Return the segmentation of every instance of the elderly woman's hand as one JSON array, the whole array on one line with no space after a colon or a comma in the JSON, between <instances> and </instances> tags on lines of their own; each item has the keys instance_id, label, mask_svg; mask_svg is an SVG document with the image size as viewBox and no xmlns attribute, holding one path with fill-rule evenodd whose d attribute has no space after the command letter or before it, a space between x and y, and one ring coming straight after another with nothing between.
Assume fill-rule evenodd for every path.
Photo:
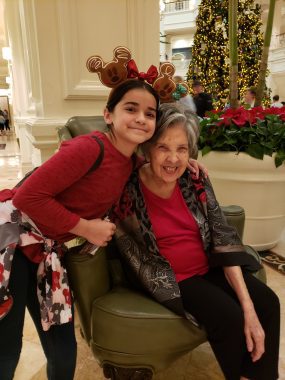
<instances>
[{"instance_id":1,"label":"elderly woman's hand","mask_svg":"<svg viewBox=\"0 0 285 380\"><path fill-rule=\"evenodd\" d=\"M194 159L190 158L189 160L188 167L191 172L191 173L195 174L196 178L198 178L200 170L204 173L205 177L208 177L208 171L206 167L198 161Z\"/></svg>"},{"instance_id":2,"label":"elderly woman's hand","mask_svg":"<svg viewBox=\"0 0 285 380\"><path fill-rule=\"evenodd\" d=\"M263 354L265 350L264 345L265 336L264 331L260 323L256 313L253 306L251 306L247 309L244 309L244 320L245 322L244 329L246 340L247 349L251 354L252 361L254 362L260 359Z\"/></svg>"},{"instance_id":3,"label":"elderly woman's hand","mask_svg":"<svg viewBox=\"0 0 285 380\"><path fill-rule=\"evenodd\" d=\"M257 316L254 306L247 289L240 266L234 266L232 267L224 267L224 272L227 279L229 283L236 293L241 305L244 315L244 332L246 340L247 349L251 353L251 357L253 362L257 361L261 357L265 350L264 347L265 334Z\"/></svg>"}]
</instances>

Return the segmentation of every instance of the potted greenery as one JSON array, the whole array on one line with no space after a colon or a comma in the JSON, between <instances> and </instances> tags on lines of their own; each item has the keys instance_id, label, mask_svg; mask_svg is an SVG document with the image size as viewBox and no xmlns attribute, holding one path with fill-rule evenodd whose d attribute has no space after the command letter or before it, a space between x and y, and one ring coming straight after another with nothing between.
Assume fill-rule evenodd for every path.
<instances>
[{"instance_id":1,"label":"potted greenery","mask_svg":"<svg viewBox=\"0 0 285 380\"><path fill-rule=\"evenodd\" d=\"M275 166L278 167L285 161L285 107L264 109L261 107L256 107L252 109L246 109L242 107L236 109L229 108L225 111L213 111L209 113L208 118L201 120L201 126L199 144L203 156L211 150L218 151L230 151L238 153L244 152L257 159L263 159L265 155L274 156Z\"/></svg>"},{"instance_id":2,"label":"potted greenery","mask_svg":"<svg viewBox=\"0 0 285 380\"><path fill-rule=\"evenodd\" d=\"M238 204L244 207L246 212L245 242L260 250L269 249L276 245L285 226L285 107L264 109L260 106L249 110L242 107L236 109L228 109L224 111L212 111L201 122L201 126L199 142L200 155L199 159L209 168L210 177L213 183L218 200L222 205Z\"/></svg>"}]
</instances>

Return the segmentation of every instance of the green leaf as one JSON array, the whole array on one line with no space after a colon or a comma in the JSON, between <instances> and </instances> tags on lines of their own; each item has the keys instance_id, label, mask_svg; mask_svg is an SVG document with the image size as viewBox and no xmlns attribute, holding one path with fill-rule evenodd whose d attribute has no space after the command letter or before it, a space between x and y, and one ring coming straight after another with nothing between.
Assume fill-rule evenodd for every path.
<instances>
[{"instance_id":1,"label":"green leaf","mask_svg":"<svg viewBox=\"0 0 285 380\"><path fill-rule=\"evenodd\" d=\"M250 144L246 150L246 154L247 153L251 156L258 159L263 159L264 155L264 148L257 144Z\"/></svg>"},{"instance_id":2,"label":"green leaf","mask_svg":"<svg viewBox=\"0 0 285 380\"><path fill-rule=\"evenodd\" d=\"M202 150L202 156L203 156L210 152L212 149L210 146L205 146Z\"/></svg>"},{"instance_id":3,"label":"green leaf","mask_svg":"<svg viewBox=\"0 0 285 380\"><path fill-rule=\"evenodd\" d=\"M283 151L279 151L276 153L275 160L275 166L278 167L282 165L285 160L285 150Z\"/></svg>"}]
</instances>

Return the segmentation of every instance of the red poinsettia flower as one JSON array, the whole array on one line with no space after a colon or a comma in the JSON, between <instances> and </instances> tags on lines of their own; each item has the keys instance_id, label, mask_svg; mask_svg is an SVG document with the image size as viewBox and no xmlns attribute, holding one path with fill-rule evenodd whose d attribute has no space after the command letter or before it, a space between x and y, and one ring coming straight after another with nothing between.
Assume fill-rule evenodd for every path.
<instances>
[{"instance_id":1,"label":"red poinsettia flower","mask_svg":"<svg viewBox=\"0 0 285 380\"><path fill-rule=\"evenodd\" d=\"M237 109L232 109L230 108L225 111L221 116L225 125L227 126L232 124L233 123L238 126L240 127L244 125L245 125L248 120L248 111L246 110L242 107L241 107Z\"/></svg>"},{"instance_id":2,"label":"red poinsettia flower","mask_svg":"<svg viewBox=\"0 0 285 380\"><path fill-rule=\"evenodd\" d=\"M260 105L259 107L255 107L251 109L248 110L249 123L252 125L256 123L258 119L260 120L264 120L265 116L263 108Z\"/></svg>"},{"instance_id":3,"label":"red poinsettia flower","mask_svg":"<svg viewBox=\"0 0 285 380\"><path fill-rule=\"evenodd\" d=\"M285 106L281 107L283 108L276 108L278 112L278 114L281 120L284 121L285 121Z\"/></svg>"}]
</instances>

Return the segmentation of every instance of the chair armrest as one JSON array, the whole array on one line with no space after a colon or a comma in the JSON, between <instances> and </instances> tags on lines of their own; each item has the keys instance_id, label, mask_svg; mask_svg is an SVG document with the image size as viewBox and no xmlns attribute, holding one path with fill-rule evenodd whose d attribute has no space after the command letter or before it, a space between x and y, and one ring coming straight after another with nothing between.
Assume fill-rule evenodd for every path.
<instances>
[{"instance_id":1,"label":"chair armrest","mask_svg":"<svg viewBox=\"0 0 285 380\"><path fill-rule=\"evenodd\" d=\"M266 273L262 263L262 261L258 252L253 248L251 246L245 245L246 252L254 257L262 266L262 268L253 274L255 276L261 281L264 283L266 283L267 282Z\"/></svg>"},{"instance_id":2,"label":"chair armrest","mask_svg":"<svg viewBox=\"0 0 285 380\"><path fill-rule=\"evenodd\" d=\"M242 241L244 228L245 220L245 212L243 208L239 206L235 205L231 205L229 206L221 206L221 208L228 222L228 223L236 228L240 238Z\"/></svg>"},{"instance_id":3,"label":"chair armrest","mask_svg":"<svg viewBox=\"0 0 285 380\"><path fill-rule=\"evenodd\" d=\"M245 220L245 212L243 208L239 206L235 205L230 205L232 206L221 206L221 208L229 224L235 227L236 228L241 239L242 239L243 235ZM247 253L251 255L262 265L262 262L260 257L257 251L255 250L250 246L244 245L245 249ZM266 283L266 273L263 267L258 271L254 273L253 273L258 279L265 283Z\"/></svg>"},{"instance_id":4,"label":"chair armrest","mask_svg":"<svg viewBox=\"0 0 285 380\"><path fill-rule=\"evenodd\" d=\"M78 313L83 334L86 341L89 344L91 337L91 315L92 305L95 299L107 293L111 289L109 270L106 256L106 252L104 248L99 249L94 256L86 254L75 253L76 249L70 248L68 253L65 256L65 261L69 280L73 294L76 308Z\"/></svg>"}]
</instances>

